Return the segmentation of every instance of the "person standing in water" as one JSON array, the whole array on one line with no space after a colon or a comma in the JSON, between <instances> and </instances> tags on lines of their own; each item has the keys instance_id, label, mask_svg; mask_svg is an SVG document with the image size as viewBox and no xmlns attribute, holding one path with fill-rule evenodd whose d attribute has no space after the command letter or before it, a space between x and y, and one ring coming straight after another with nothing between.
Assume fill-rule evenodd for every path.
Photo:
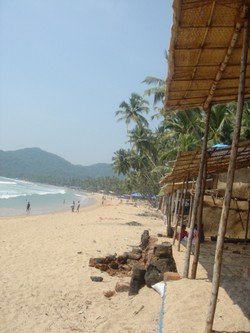
<instances>
[{"instance_id":1,"label":"person standing in water","mask_svg":"<svg viewBox=\"0 0 250 333\"><path fill-rule=\"evenodd\" d=\"M79 212L80 205L80 201L78 201L77 206L77 207L76 211Z\"/></svg>"},{"instance_id":2,"label":"person standing in water","mask_svg":"<svg viewBox=\"0 0 250 333\"><path fill-rule=\"evenodd\" d=\"M28 201L26 208L26 211L29 215L31 208L30 201L29 203Z\"/></svg>"}]
</instances>

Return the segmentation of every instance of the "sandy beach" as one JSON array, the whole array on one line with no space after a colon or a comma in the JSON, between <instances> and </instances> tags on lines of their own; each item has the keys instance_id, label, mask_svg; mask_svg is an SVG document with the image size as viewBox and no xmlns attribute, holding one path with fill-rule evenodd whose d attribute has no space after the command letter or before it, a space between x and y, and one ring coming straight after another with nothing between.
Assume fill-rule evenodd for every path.
<instances>
[{"instance_id":1,"label":"sandy beach","mask_svg":"<svg viewBox=\"0 0 250 333\"><path fill-rule=\"evenodd\" d=\"M162 306L164 306L163 324L163 332L179 333L186 332L203 332L211 288L211 278L215 243L204 242L201 252L201 263L198 267L197 280L183 279L176 281L167 281L165 298L163 304L161 296L151 288L143 287L137 296L128 296L128 292L119 292L108 298L103 295L107 291L114 291L117 282L130 282L130 277L113 276L89 266L89 259L124 253L139 245L143 230L149 230L150 236L156 237L158 233L165 234L165 227L162 219L156 215L157 211L151 207L140 204L136 206L122 202L115 198L108 198L102 206L100 196L94 206L81 209L79 213L66 212L37 216L30 216L0 219L0 238L1 244L0 257L1 271L0 275L1 293L0 333L82 332L89 333L151 333L158 332ZM222 273L222 285L220 289L214 325L215 332L250 332L250 280L243 276L242 267L249 264L249 245L226 245L224 263ZM177 245L173 245L173 252L179 273L182 273L185 248L178 252ZM92 282L90 276L103 276L103 282ZM158 243L172 240L160 236ZM129 225L128 222L137 222L141 225Z\"/></svg>"}]
</instances>

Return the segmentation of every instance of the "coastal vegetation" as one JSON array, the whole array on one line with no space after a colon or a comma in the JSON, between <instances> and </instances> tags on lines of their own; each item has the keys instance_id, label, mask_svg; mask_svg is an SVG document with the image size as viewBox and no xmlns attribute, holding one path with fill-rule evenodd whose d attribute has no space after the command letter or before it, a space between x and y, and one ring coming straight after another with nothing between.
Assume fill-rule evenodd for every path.
<instances>
[{"instance_id":1,"label":"coastal vegetation","mask_svg":"<svg viewBox=\"0 0 250 333\"><path fill-rule=\"evenodd\" d=\"M127 149L120 149L114 153L112 160L114 172L118 175L123 175L127 184L135 191L145 194L159 194L159 179L171 170L173 163L179 152L192 151L201 147L201 143L203 139L206 118L205 111L200 108L196 108L188 110L178 110L170 112L164 112L164 99L166 88L166 82L161 79L153 77L146 77L143 83L150 85L149 89L145 90L143 97L133 92L128 102L123 101L119 106L119 110L115 113L118 121L125 121L129 146ZM232 102L226 104L213 106L211 112L211 117L209 130L208 147L218 144L222 144L231 145L233 130L235 123L236 103ZM241 131L241 141L250 140L250 102L246 101L244 107ZM146 116L151 113L151 120L158 119L158 126L153 130ZM153 106L151 112L149 107L149 101L145 98L153 95Z\"/></svg>"}]
</instances>

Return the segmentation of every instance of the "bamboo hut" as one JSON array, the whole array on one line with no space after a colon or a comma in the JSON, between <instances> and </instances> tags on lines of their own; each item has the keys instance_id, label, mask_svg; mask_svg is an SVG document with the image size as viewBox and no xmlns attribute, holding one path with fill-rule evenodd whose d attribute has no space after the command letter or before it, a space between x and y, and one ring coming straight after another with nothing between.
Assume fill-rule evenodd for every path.
<instances>
[{"instance_id":1,"label":"bamboo hut","mask_svg":"<svg viewBox=\"0 0 250 333\"><path fill-rule=\"evenodd\" d=\"M241 237L249 238L246 232L248 221L247 217L249 208L248 202L250 197L250 141L240 142L237 150L236 171L232 193L232 197L230 209L235 211L236 217L239 217L242 227ZM160 195L166 198L181 190L184 180L189 176L187 186L188 199L190 206L195 192L195 184L199 169L201 154L201 148L195 151L187 152L181 152L174 163L171 173L170 173L161 178L161 190ZM219 208L220 211L222 201L224 197L225 193L226 172L229 165L231 146L220 148L209 148L206 153L207 165L207 176L204 197L204 201L208 207ZM174 213L170 222L172 227L176 227L176 217ZM189 225L190 216L185 222ZM244 219L240 214L244 210ZM191 205L188 213L191 214ZM206 217L209 208L206 208ZM232 230L230 230L230 235L233 235Z\"/></svg>"},{"instance_id":2,"label":"bamboo hut","mask_svg":"<svg viewBox=\"0 0 250 333\"><path fill-rule=\"evenodd\" d=\"M202 107L207 113L207 120L202 149L200 155L193 208L190 226L190 234L192 234L195 219L202 213L198 210L204 193L207 174L207 145L210 114L211 106L232 101L237 101L237 109L235 117L236 124L233 135L233 140L228 158L226 186L221 215L216 248L211 295L204 332L211 333L218 294L224 241L232 193L235 171L237 164L238 149L240 144L239 139L244 100L250 98L250 58L248 54L249 44L249 22L250 0L173 0L173 7L174 11L172 33L169 51L169 64L165 104L165 111L170 112L177 109L188 110L195 107ZM184 277L188 277L191 245L191 237L188 238L184 269ZM199 251L194 255L197 259Z\"/></svg>"}]
</instances>

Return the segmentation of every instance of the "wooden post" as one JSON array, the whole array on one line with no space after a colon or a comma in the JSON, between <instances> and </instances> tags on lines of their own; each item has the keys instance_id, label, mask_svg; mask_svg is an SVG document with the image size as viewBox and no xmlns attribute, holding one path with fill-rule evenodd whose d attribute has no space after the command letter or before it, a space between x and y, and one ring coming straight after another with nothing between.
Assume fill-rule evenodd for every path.
<instances>
[{"instance_id":1,"label":"wooden post","mask_svg":"<svg viewBox=\"0 0 250 333\"><path fill-rule=\"evenodd\" d=\"M192 238L194 226L197 216L198 207L200 202L200 197L202 193L203 172L206 161L207 144L208 138L209 126L211 111L210 107L207 111L207 113L206 126L204 136L202 148L198 176L196 182L194 201L191 219L190 226L188 241L187 242L187 246L185 254L185 259L183 273L183 277L188 279L190 260L190 256L192 244Z\"/></svg>"},{"instance_id":2,"label":"wooden post","mask_svg":"<svg viewBox=\"0 0 250 333\"><path fill-rule=\"evenodd\" d=\"M182 195L183 200L181 201L182 205L181 213L181 217L180 230L182 229L184 216L184 211L186 198L187 194L188 182L188 176L186 179L185 186L184 195ZM181 238L179 234L178 245L178 251L180 251ZM183 184L184 186L184 181Z\"/></svg>"},{"instance_id":3,"label":"wooden post","mask_svg":"<svg viewBox=\"0 0 250 333\"><path fill-rule=\"evenodd\" d=\"M167 212L167 208L168 196L167 195L164 195L163 198L164 201L163 202L162 212L165 216Z\"/></svg>"},{"instance_id":4,"label":"wooden post","mask_svg":"<svg viewBox=\"0 0 250 333\"><path fill-rule=\"evenodd\" d=\"M212 287L211 291L210 300L206 321L204 333L211 333L214 319L215 312L219 289L221 272L222 259L223 249L229 211L232 192L235 170L240 133L244 99L245 81L246 75L248 51L249 39L249 15L248 8L244 5L245 14L243 44L241 60L240 77L239 87L238 94L238 101L236 115L236 122L235 126L234 131L228 170L226 187L219 227L217 241L216 246L215 259L213 271Z\"/></svg>"},{"instance_id":5,"label":"wooden post","mask_svg":"<svg viewBox=\"0 0 250 333\"><path fill-rule=\"evenodd\" d=\"M174 185L174 181L172 185L172 190L170 196L168 212L167 225L167 235L168 237L172 237L173 236L172 231L171 220L172 222L172 200Z\"/></svg>"},{"instance_id":6,"label":"wooden post","mask_svg":"<svg viewBox=\"0 0 250 333\"><path fill-rule=\"evenodd\" d=\"M178 217L177 210L178 208L179 194L180 191L178 189L176 192L175 204L174 217L174 230L173 241L173 245L175 244L176 234L177 234L178 222Z\"/></svg>"},{"instance_id":7,"label":"wooden post","mask_svg":"<svg viewBox=\"0 0 250 333\"><path fill-rule=\"evenodd\" d=\"M240 220L243 230L245 230L244 227L244 226L241 214L238 204L237 198L234 199L236 204L238 215L239 213Z\"/></svg>"},{"instance_id":8,"label":"wooden post","mask_svg":"<svg viewBox=\"0 0 250 333\"><path fill-rule=\"evenodd\" d=\"M247 245L248 237L248 228L249 224L250 210L250 199L248 199L248 210L246 223L245 238L245 242Z\"/></svg>"},{"instance_id":9,"label":"wooden post","mask_svg":"<svg viewBox=\"0 0 250 333\"><path fill-rule=\"evenodd\" d=\"M189 212L188 223L188 227L190 226L192 213L193 208L194 196L192 190L190 193L190 203Z\"/></svg>"},{"instance_id":10,"label":"wooden post","mask_svg":"<svg viewBox=\"0 0 250 333\"><path fill-rule=\"evenodd\" d=\"M179 219L181 212L183 204L183 200L184 188L184 182L183 180L181 191L179 203L178 208L178 221L177 226L179 223ZM178 241L178 251L180 251L180 242L181 240L179 236ZM182 226L180 222L180 233L181 231L181 226Z\"/></svg>"},{"instance_id":11,"label":"wooden post","mask_svg":"<svg viewBox=\"0 0 250 333\"><path fill-rule=\"evenodd\" d=\"M195 245L194 256L191 272L191 279L195 279L196 277L197 270L199 258L200 248L201 239L201 235L203 216L203 210L204 194L206 186L207 170L207 160L206 158L203 173L202 188L202 192L200 198L199 211L198 215L197 232L198 235L197 240Z\"/></svg>"}]
</instances>

